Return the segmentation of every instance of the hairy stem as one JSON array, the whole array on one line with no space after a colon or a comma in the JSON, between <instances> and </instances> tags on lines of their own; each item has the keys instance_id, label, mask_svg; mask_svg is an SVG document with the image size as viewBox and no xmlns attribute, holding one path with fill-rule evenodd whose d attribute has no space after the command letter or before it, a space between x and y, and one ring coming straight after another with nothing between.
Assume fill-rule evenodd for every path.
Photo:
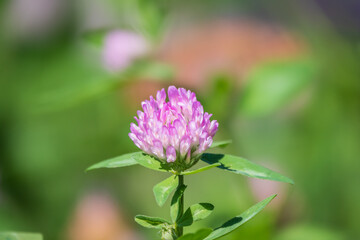
<instances>
[{"instance_id":1,"label":"hairy stem","mask_svg":"<svg viewBox=\"0 0 360 240\"><path fill-rule=\"evenodd\" d=\"M179 206L179 218L183 215L184 209L184 195L183 193L180 199ZM179 175L178 178L179 182L178 183L178 189L182 187L184 184L184 177L183 175ZM178 237L181 237L183 234L183 227L177 226L176 224L176 232Z\"/></svg>"}]
</instances>

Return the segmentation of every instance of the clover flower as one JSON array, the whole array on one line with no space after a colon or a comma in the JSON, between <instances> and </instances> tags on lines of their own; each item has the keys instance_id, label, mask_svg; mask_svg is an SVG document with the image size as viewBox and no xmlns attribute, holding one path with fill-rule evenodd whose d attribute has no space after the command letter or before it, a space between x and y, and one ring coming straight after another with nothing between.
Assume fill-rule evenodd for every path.
<instances>
[{"instance_id":1,"label":"clover flower","mask_svg":"<svg viewBox=\"0 0 360 240\"><path fill-rule=\"evenodd\" d=\"M145 39L141 36L135 33L121 30L114 30L107 34L104 40L104 46L102 51L103 61L106 68L111 72L115 72L123 70L127 67L136 59L146 54L148 50L148 44Z\"/></svg>"},{"instance_id":2,"label":"clover flower","mask_svg":"<svg viewBox=\"0 0 360 240\"><path fill-rule=\"evenodd\" d=\"M212 115L204 111L202 104L197 100L195 93L185 89L171 86L166 90L162 89L153 97L141 103L142 111L137 111L136 123L131 123L129 137L141 151L127 153L100 162L90 166L87 170L103 168L120 168L138 165L157 172L166 172L168 176L153 187L153 192L157 205L161 207L171 198L170 211L170 219L165 219L161 217L138 214L134 217L135 222L146 228L156 229L159 236L155 239L169 240L192 239L215 240L229 234L255 216L277 196L272 194L224 223L220 223L219 227L202 229L192 233L189 233L183 229L210 216L215 208L213 204L205 202L195 203L187 207L184 200L187 187L185 180L187 176L216 168L222 171L243 175L247 177L283 182L294 184L292 180L281 174L261 166L245 158L229 154L204 152L209 148L223 148L233 141L229 140L212 141L218 129L218 122L210 119ZM145 59L139 62L133 62L137 58L144 57L144 42L137 36L120 31L114 32L106 37L103 55L109 70L122 71L131 77L136 76L131 74L143 70L142 67L152 70L152 63L148 64ZM192 168L198 161L202 161L204 166ZM137 173L139 183L144 181L141 176ZM267 195L279 189L274 188ZM135 68L130 67L133 63Z\"/></svg>"},{"instance_id":3,"label":"clover flower","mask_svg":"<svg viewBox=\"0 0 360 240\"><path fill-rule=\"evenodd\" d=\"M178 89L171 85L168 89L168 101L166 101L166 94L165 89L158 91L155 99L150 95L150 99L142 102L143 111L137 111L138 117L135 117L137 124L131 122L129 136L134 143L138 147L147 154L153 156L163 162L172 163L178 166L183 170L194 165L197 161L201 153L211 146L215 134L218 128L218 122L215 120L210 121L211 114L205 112L201 103L197 101L195 93L183 88Z\"/></svg>"},{"instance_id":4,"label":"clover flower","mask_svg":"<svg viewBox=\"0 0 360 240\"><path fill-rule=\"evenodd\" d=\"M184 197L186 186L183 181L186 175L199 173L217 167L221 170L256 178L285 182L293 184L292 180L280 174L241 157L228 154L203 153L208 147L224 147L232 141L213 142L213 138L218 128L218 122L214 120L210 121L211 114L204 112L203 108L193 92L172 86L168 89L168 102L165 89L158 91L155 100L151 95L150 99L142 102L143 111L138 111L137 124L131 122L129 136L133 141L143 152L136 152L124 154L92 165L88 170L103 168L118 168L139 165L152 170L173 173L169 177L154 186L153 191L156 202L160 207L164 205L171 194L175 191L171 200L170 211L171 221L163 218L144 215L135 215L135 221L141 226L160 230L162 240L186 239L195 239L213 240L218 239L228 234L249 220L257 214L276 197L275 193L240 214L214 229L202 229L194 233L184 233L184 228L209 216L214 211L214 205L205 202L193 204L185 210ZM200 160L209 165L197 169L187 170Z\"/></svg>"}]
</instances>

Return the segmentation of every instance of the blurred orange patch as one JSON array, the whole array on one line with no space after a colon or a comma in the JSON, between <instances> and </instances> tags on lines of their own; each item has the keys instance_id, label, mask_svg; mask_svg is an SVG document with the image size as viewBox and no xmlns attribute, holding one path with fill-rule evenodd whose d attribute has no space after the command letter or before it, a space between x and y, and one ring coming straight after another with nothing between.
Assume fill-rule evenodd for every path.
<instances>
[{"instance_id":1,"label":"blurred orange patch","mask_svg":"<svg viewBox=\"0 0 360 240\"><path fill-rule=\"evenodd\" d=\"M303 54L306 50L304 42L297 36L278 26L249 20L236 21L226 20L213 20L209 22L179 29L174 29L170 32L168 40L166 41L159 54L160 59L174 66L177 72L176 79L176 84L192 88L201 88L206 84L210 76L219 72L232 74L237 79L241 80L254 65L273 59L290 59Z\"/></svg>"}]
</instances>

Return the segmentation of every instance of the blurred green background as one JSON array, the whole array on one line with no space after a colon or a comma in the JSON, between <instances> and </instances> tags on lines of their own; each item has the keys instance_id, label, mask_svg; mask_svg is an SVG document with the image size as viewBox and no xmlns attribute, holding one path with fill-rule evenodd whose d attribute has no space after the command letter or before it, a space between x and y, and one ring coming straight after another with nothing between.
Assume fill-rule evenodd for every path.
<instances>
[{"instance_id":1,"label":"blurred green background","mask_svg":"<svg viewBox=\"0 0 360 240\"><path fill-rule=\"evenodd\" d=\"M89 165L137 149L128 137L129 127L142 101L168 85L182 86L195 91L206 109L220 124L216 140L233 139L233 144L227 148L227 152L245 157L291 177L297 183L292 186L223 173L215 169L184 179L189 186L185 198L188 205L202 200L213 203L217 209L206 221L195 224L194 228L207 225L213 227L238 214L256 202L274 193L279 193L278 198L254 219L224 239L325 240L360 239L360 173L360 66L360 3L355 1L316 0L298 1L277 0L273 1L229 0L220 1L101 0L5 0L0 3L0 231L42 232L45 239L92 240L143 239L160 239L158 234L139 228L132 219L137 213L168 217L168 206L158 208L152 194L152 187L167 176L137 166L120 169L83 172ZM106 60L106 34L115 29L135 33L147 42L147 51L129 60L127 66L109 70ZM108 46L115 57L127 58Z\"/></svg>"}]
</instances>

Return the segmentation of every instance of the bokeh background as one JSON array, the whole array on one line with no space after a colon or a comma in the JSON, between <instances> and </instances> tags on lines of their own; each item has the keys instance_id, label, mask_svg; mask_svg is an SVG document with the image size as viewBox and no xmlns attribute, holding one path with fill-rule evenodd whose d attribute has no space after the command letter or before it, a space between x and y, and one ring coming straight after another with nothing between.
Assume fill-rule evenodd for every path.
<instances>
[{"instance_id":1,"label":"bokeh background","mask_svg":"<svg viewBox=\"0 0 360 240\"><path fill-rule=\"evenodd\" d=\"M359 1L313 0L298 1L206 0L181 1L171 0L2 0L0 7L0 231L42 232L47 240L121 240L160 239L155 232L142 229L133 222L133 215L140 214L168 217L168 204L161 209L156 205L151 188L168 175L137 166L121 169L101 170L85 173L87 167L99 161L137 149L128 137L129 126L142 101L163 87L174 85L188 88L196 92L206 111L211 112L221 125L215 140L233 139L233 144L224 151L242 156L280 172L295 180L294 186L269 181L249 179L215 169L187 178L186 205L206 200L216 205L216 211L205 221L195 224L194 229L205 225L213 227L240 213L256 202L274 193L279 194L276 200L254 219L224 239L323 240L360 240L360 160L360 5Z\"/></svg>"}]
</instances>

